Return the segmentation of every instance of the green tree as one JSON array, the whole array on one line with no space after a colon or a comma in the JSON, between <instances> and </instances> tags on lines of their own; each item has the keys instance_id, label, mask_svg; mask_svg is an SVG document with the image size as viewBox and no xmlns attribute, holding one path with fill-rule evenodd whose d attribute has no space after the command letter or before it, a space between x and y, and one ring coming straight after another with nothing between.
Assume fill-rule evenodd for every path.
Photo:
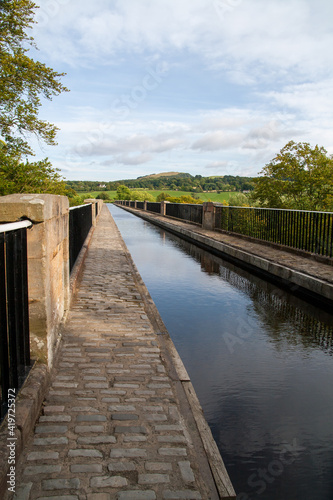
<instances>
[{"instance_id":1,"label":"green tree","mask_svg":"<svg viewBox=\"0 0 333 500\"><path fill-rule=\"evenodd\" d=\"M96 199L100 199L104 201L106 201L110 200L110 195L106 192L102 192L97 195Z\"/></svg>"},{"instance_id":2,"label":"green tree","mask_svg":"<svg viewBox=\"0 0 333 500\"><path fill-rule=\"evenodd\" d=\"M296 209L305 210L333 210L333 159L323 147L316 146L312 149L308 143L297 143L290 141L271 162L266 165L261 172L264 176L254 179L255 188L251 195L251 200L256 201L263 207Z\"/></svg>"},{"instance_id":3,"label":"green tree","mask_svg":"<svg viewBox=\"0 0 333 500\"><path fill-rule=\"evenodd\" d=\"M241 193L238 192L231 195L229 198L228 204L229 206L246 207L250 206L249 199L245 194Z\"/></svg>"},{"instance_id":4,"label":"green tree","mask_svg":"<svg viewBox=\"0 0 333 500\"><path fill-rule=\"evenodd\" d=\"M131 193L130 189L126 186L125 185L122 185L118 186L115 199L120 200L130 200L131 198Z\"/></svg>"},{"instance_id":5,"label":"green tree","mask_svg":"<svg viewBox=\"0 0 333 500\"><path fill-rule=\"evenodd\" d=\"M170 195L169 194L165 192L161 192L157 197L156 200L158 202L164 201L169 199L170 197Z\"/></svg>"},{"instance_id":6,"label":"green tree","mask_svg":"<svg viewBox=\"0 0 333 500\"><path fill-rule=\"evenodd\" d=\"M135 190L130 192L130 199L134 201L146 201L155 202L155 197L151 194L145 191L137 191Z\"/></svg>"},{"instance_id":7,"label":"green tree","mask_svg":"<svg viewBox=\"0 0 333 500\"><path fill-rule=\"evenodd\" d=\"M51 100L55 96L67 90L60 82L60 78L63 74L57 73L42 63L31 58L27 54L31 46L35 47L33 38L26 33L34 24L34 11L38 6L30 0L1 0L0 7L0 137L1 141L0 162L1 173L0 178L2 193L7 193L7 188L12 192L20 192L26 190L21 179L25 168L30 181L26 183L28 191L43 192L55 192L55 184L59 181L58 191L65 190L65 186L56 170L52 168L47 159L40 162L30 163L26 156L35 154L26 139L32 135L51 145L55 145L57 127L39 118L39 109L41 105L41 97ZM37 181L33 187L31 171L35 172ZM17 168L17 177L16 179L13 167ZM17 181L17 191L14 190Z\"/></svg>"},{"instance_id":8,"label":"green tree","mask_svg":"<svg viewBox=\"0 0 333 500\"><path fill-rule=\"evenodd\" d=\"M27 161L25 162L20 161L19 156L3 154L0 149L0 195L19 193L40 193L63 194L69 195L68 189L56 170L52 166L47 158L37 162L32 163Z\"/></svg>"}]
</instances>

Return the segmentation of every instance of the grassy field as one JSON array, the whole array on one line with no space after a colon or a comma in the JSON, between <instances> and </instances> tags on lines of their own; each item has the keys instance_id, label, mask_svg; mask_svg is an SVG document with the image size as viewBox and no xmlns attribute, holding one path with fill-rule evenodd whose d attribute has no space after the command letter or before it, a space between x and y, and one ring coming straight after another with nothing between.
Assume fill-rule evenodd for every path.
<instances>
[{"instance_id":1,"label":"grassy field","mask_svg":"<svg viewBox=\"0 0 333 500\"><path fill-rule=\"evenodd\" d=\"M214 192L207 192L203 193L198 193L198 197L204 201L212 201L217 202L228 201L230 196L233 193L227 192L218 193ZM162 192L167 192L170 196L179 197L183 195L193 195L194 193L182 191L165 190ZM86 198L96 198L101 191L93 191L95 192L79 193L77 194ZM148 193L152 194L155 198L163 191L161 190L147 190ZM116 195L116 191L103 191L110 195L110 199L114 199Z\"/></svg>"}]
</instances>

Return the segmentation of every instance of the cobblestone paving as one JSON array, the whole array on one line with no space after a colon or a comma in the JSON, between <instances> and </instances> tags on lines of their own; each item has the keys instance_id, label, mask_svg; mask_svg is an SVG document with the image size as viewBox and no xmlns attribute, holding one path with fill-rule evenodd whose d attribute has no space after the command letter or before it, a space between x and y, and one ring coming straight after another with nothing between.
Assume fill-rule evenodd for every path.
<instances>
[{"instance_id":1,"label":"cobblestone paving","mask_svg":"<svg viewBox=\"0 0 333 500\"><path fill-rule=\"evenodd\" d=\"M186 419L180 411L175 382L170 375L161 356L158 338L147 315L122 241L107 208L103 207L88 253L82 280L65 328L60 354L51 386L30 444L23 453L18 468L16 500L111 500L198 499L219 498L202 476L200 464Z\"/></svg>"}]
</instances>

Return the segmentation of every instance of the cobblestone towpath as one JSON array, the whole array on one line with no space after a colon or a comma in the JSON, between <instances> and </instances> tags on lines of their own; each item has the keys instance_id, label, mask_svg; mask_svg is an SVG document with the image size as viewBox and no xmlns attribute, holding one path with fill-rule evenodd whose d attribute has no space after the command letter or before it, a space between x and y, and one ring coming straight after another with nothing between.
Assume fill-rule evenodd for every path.
<instances>
[{"instance_id":1,"label":"cobblestone towpath","mask_svg":"<svg viewBox=\"0 0 333 500\"><path fill-rule=\"evenodd\" d=\"M235 498L226 474L226 485L219 485L219 478L225 473L214 448L214 443L207 438L207 428L188 377L151 299L134 265L108 209L104 206L93 235L85 262L81 281L64 329L62 341L50 388L32 437L17 466L16 500L105 500L204 499Z\"/></svg>"}]
</instances>

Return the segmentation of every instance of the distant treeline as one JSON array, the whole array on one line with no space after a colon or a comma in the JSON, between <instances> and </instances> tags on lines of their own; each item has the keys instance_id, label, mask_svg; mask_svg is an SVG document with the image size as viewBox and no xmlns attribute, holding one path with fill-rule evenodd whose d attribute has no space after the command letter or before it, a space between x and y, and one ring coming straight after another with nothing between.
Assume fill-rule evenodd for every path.
<instances>
[{"instance_id":1,"label":"distant treeline","mask_svg":"<svg viewBox=\"0 0 333 500\"><path fill-rule=\"evenodd\" d=\"M101 181L66 181L67 187L73 189L77 192L102 191L115 191L120 185L124 185L131 189L162 190L174 190L194 192L198 193L206 191L220 191L224 192L245 191L250 191L255 188L252 182L253 178L249 177L234 176L228 175L221 177L204 177L200 175L193 176L186 173L181 173L174 176L167 177L163 176L159 177L152 176L140 177L136 179L129 179L105 182Z\"/></svg>"}]
</instances>

